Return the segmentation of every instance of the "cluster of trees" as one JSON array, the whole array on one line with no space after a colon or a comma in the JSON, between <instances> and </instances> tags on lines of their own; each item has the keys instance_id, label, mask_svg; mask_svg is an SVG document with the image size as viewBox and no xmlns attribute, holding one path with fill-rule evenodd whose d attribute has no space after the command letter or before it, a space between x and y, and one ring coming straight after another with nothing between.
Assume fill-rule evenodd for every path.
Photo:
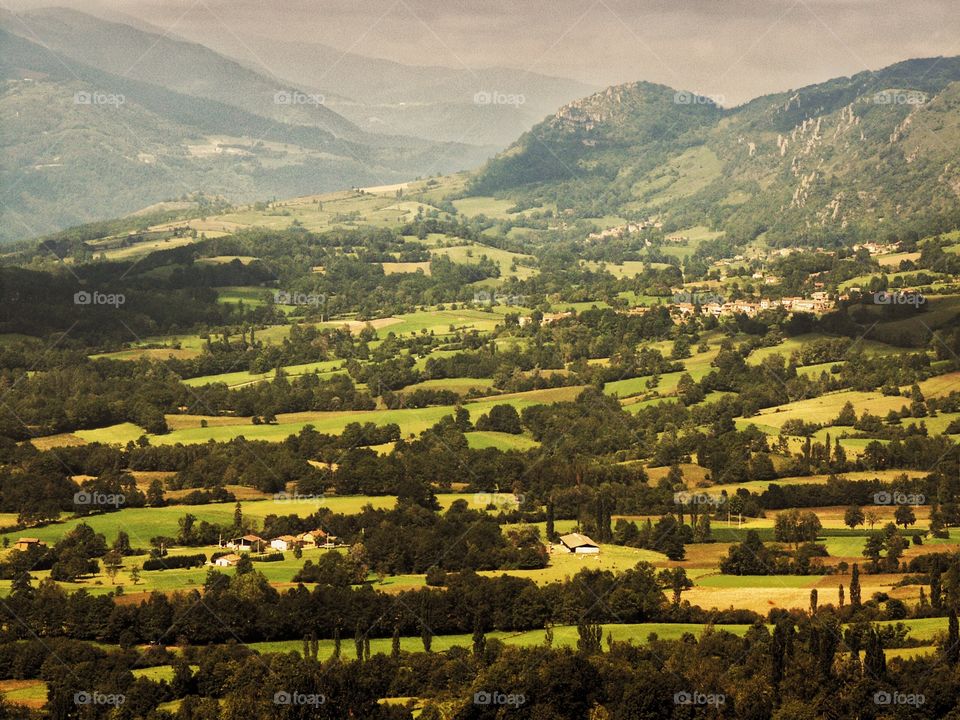
<instances>
[{"instance_id":1,"label":"cluster of trees","mask_svg":"<svg viewBox=\"0 0 960 720\"><path fill-rule=\"evenodd\" d=\"M203 645L223 634L219 625L187 609L199 599L197 591L170 599L157 593L138 605L117 605L112 598L76 593L70 598L52 584L16 585L2 612L14 611L36 635L0 645L0 678L45 679L50 717L70 718L77 693L124 696L123 711L131 716L199 720L216 717L294 718L309 712L311 717L410 718L409 707L379 703L380 698L416 696L426 701L420 717L486 718L514 710L524 716L549 718L646 717L667 719L701 709L721 717L881 717L899 696L913 718L944 718L956 714L960 687L955 670L960 659L960 635L955 611L949 611L948 632L934 655L888 662L885 649L902 643L902 631L874 626L851 608L842 616L834 606L813 604L809 611L777 611L772 630L757 617L742 638L711 624L697 637L689 633L679 640L663 640L651 633L645 645L605 638L600 622L611 609L630 619L655 619L668 611L651 567L640 565L616 584L610 574L584 570L569 582L543 588L516 578L485 579L465 572L445 589L402 593L401 602L385 601L379 593L319 586L311 592L299 587L279 596L252 570L230 579L213 571L205 584L203 602L237 638L288 637L303 641L300 654L256 654L242 644ZM572 618L579 636L575 648L556 646L549 621L542 644L512 648L486 635L489 630L542 623L564 605L560 617ZM433 632L446 631L452 622L474 636L470 645L432 653ZM168 664L175 668L171 680L134 679L133 669ZM424 652L402 651L400 635L420 635ZM393 637L389 653L370 653L370 637ZM106 636L121 649L106 650L83 640ZM176 715L155 711L158 703L181 699ZM24 718L28 715L7 704L0 708L7 717ZM86 710L106 717L114 708L94 705ZM320 638L333 638L333 648L320 653ZM133 647L143 636L154 641L146 650ZM176 654L162 647L173 642L181 644ZM342 640L353 634L353 648L347 651ZM9 641L27 630L6 630ZM57 624L69 613L72 623Z\"/></svg>"}]
</instances>

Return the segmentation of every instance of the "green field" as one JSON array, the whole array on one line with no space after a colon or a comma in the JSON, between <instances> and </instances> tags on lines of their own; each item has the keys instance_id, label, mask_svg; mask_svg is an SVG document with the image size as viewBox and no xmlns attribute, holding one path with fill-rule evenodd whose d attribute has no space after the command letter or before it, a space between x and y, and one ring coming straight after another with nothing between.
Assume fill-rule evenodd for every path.
<instances>
[{"instance_id":1,"label":"green field","mask_svg":"<svg viewBox=\"0 0 960 720\"><path fill-rule=\"evenodd\" d=\"M273 379L276 373L273 370L261 373L254 373L247 371L233 372L184 379L184 384L193 387L216 383L224 383L229 387L237 387L256 382ZM342 367L343 362L335 360L284 366L283 371L287 376L292 377L317 372L323 379L328 379L338 373L334 372Z\"/></svg>"},{"instance_id":2,"label":"green field","mask_svg":"<svg viewBox=\"0 0 960 720\"><path fill-rule=\"evenodd\" d=\"M660 640L677 640L689 633L697 638L701 638L707 626L695 623L636 623L632 624L606 624L602 626L604 642L610 637L615 641L623 642L628 641L641 645L647 643L653 634ZM544 644L544 630L533 630L525 632L494 631L486 634L488 639L496 639L508 645L527 647ZM944 632L946 628L946 618L904 621L911 628L910 637L922 641L931 640L937 632ZM471 647L473 635L467 634L436 636L432 638L432 650L441 652L456 647ZM302 652L303 641L256 642L249 645L252 649L265 653ZM553 646L576 647L579 635L576 626L554 626L553 631ZM400 638L401 650L408 652L422 652L423 648L421 637L406 636ZM390 654L392 639L387 638L370 638L371 653ZM712 632L726 631L741 637L750 629L751 625L712 625ZM320 640L320 656L325 659L333 654L334 640ZM348 659L353 657L354 649L349 643L344 643L342 651ZM897 650L888 650L893 656L897 656ZM920 648L911 648L915 654ZM910 656L906 648L903 654Z\"/></svg>"},{"instance_id":3,"label":"green field","mask_svg":"<svg viewBox=\"0 0 960 720\"><path fill-rule=\"evenodd\" d=\"M609 634L616 641L631 641L637 644L645 644L653 633L661 640L677 640L687 632L700 637L705 625L690 623L638 623L634 624L613 624L603 625L604 644ZM544 630L533 630L525 632L512 632L496 631L487 633L487 638L496 639L510 645L526 647L544 644ZM473 637L469 634L435 636L432 640L432 650L441 652L454 647L470 647ZM302 652L302 641L251 643L250 647L261 652ZM576 647L578 638L577 628L573 626L554 626L553 646ZM370 639L371 653L390 653L392 642L391 637ZM401 637L401 650L411 652L423 652L422 640L418 637ZM726 630L741 637L748 631L749 625L716 625L714 631ZM334 644L332 640L320 640L320 655L324 658L331 656ZM352 658L353 648L344 643L345 655Z\"/></svg>"},{"instance_id":4,"label":"green field","mask_svg":"<svg viewBox=\"0 0 960 720\"><path fill-rule=\"evenodd\" d=\"M201 505L173 505L157 508L128 508L115 512L70 519L63 522L0 535L0 540L7 537L12 542L22 535L30 535L51 544L82 521L112 541L119 530L127 530L136 546L147 547L150 538L158 535L175 536L178 530L178 521L186 512L195 515L199 520L228 525L232 523L235 504L230 502ZM396 501L396 496L337 496L333 495L314 499L302 499L294 495L286 497L240 501L244 518L256 520L260 524L268 514L280 515L295 514L305 517L322 508L329 508L333 513L355 514L368 504L376 508L392 508ZM446 509L457 500L466 500L472 507L483 509L473 493L442 493L437 496L442 508Z\"/></svg>"},{"instance_id":5,"label":"green field","mask_svg":"<svg viewBox=\"0 0 960 720\"><path fill-rule=\"evenodd\" d=\"M469 447L479 449L494 447L503 450L527 450L539 446L538 442L524 435L515 435L506 433L490 431L474 431L466 434Z\"/></svg>"},{"instance_id":6,"label":"green field","mask_svg":"<svg viewBox=\"0 0 960 720\"><path fill-rule=\"evenodd\" d=\"M403 436L418 434L453 412L453 406L434 406L425 408L386 410L290 413L278 415L278 423L270 425L251 425L248 418L209 418L209 427L200 427L200 416L191 416L190 424L196 427L184 427L163 435L150 435L150 441L155 444L194 443L206 442L210 439L221 441L241 436L251 439L279 441L299 432L307 425L313 425L318 432L338 434L351 422L372 422L378 425L397 423ZM497 404L511 404L519 410L533 405L574 399L584 388L576 386L547 389L504 395L463 404L474 420ZM171 427L182 427L183 423L177 423L178 416L168 416Z\"/></svg>"}]
</instances>

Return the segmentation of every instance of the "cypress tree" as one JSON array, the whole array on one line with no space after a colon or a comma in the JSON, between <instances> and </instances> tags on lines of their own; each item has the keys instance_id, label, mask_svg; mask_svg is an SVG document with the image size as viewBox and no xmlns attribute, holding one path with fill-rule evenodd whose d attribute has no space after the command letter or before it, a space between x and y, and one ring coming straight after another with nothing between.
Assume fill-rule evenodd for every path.
<instances>
[{"instance_id":1,"label":"cypress tree","mask_svg":"<svg viewBox=\"0 0 960 720\"><path fill-rule=\"evenodd\" d=\"M474 624L473 641L473 654L477 657L482 657L485 650L485 636L479 616L477 617Z\"/></svg>"},{"instance_id":2,"label":"cypress tree","mask_svg":"<svg viewBox=\"0 0 960 720\"><path fill-rule=\"evenodd\" d=\"M857 563L854 563L852 568L851 577L849 588L850 602L852 607L859 608L861 604L861 590L859 578L859 567Z\"/></svg>"},{"instance_id":3,"label":"cypress tree","mask_svg":"<svg viewBox=\"0 0 960 720\"><path fill-rule=\"evenodd\" d=\"M958 628L958 617L955 610L951 609L949 613L948 628L948 634L945 651L947 661L951 666L955 666L960 658L960 628Z\"/></svg>"},{"instance_id":4,"label":"cypress tree","mask_svg":"<svg viewBox=\"0 0 960 720\"><path fill-rule=\"evenodd\" d=\"M882 638L876 629L871 629L867 639L864 662L864 670L867 676L875 680L880 680L885 676L886 664Z\"/></svg>"},{"instance_id":5,"label":"cypress tree","mask_svg":"<svg viewBox=\"0 0 960 720\"><path fill-rule=\"evenodd\" d=\"M396 660L400 658L400 625L395 623L392 638L391 656Z\"/></svg>"}]
</instances>

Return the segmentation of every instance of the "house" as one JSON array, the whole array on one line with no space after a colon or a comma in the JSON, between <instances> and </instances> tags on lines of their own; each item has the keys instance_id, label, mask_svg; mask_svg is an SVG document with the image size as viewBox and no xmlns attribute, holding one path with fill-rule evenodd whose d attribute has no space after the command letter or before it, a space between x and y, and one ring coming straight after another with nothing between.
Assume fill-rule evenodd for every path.
<instances>
[{"instance_id":1,"label":"house","mask_svg":"<svg viewBox=\"0 0 960 720\"><path fill-rule=\"evenodd\" d=\"M333 547L336 545L337 537L330 534L321 529L307 532L298 535L295 539L304 547Z\"/></svg>"},{"instance_id":2,"label":"house","mask_svg":"<svg viewBox=\"0 0 960 720\"><path fill-rule=\"evenodd\" d=\"M270 547L279 551L286 551L291 550L300 545L300 541L295 537L291 535L283 535L271 540Z\"/></svg>"},{"instance_id":3,"label":"house","mask_svg":"<svg viewBox=\"0 0 960 720\"><path fill-rule=\"evenodd\" d=\"M543 314L542 325L548 325L572 316L572 312L566 311L568 312L548 313Z\"/></svg>"},{"instance_id":4,"label":"house","mask_svg":"<svg viewBox=\"0 0 960 720\"><path fill-rule=\"evenodd\" d=\"M215 559L213 563L215 566L222 567L232 567L237 565L241 558L239 555L231 553L226 555L221 556Z\"/></svg>"},{"instance_id":5,"label":"house","mask_svg":"<svg viewBox=\"0 0 960 720\"><path fill-rule=\"evenodd\" d=\"M266 543L264 539L256 535L249 534L232 540L227 543L227 547L240 551L248 552L252 550L257 552L261 552Z\"/></svg>"},{"instance_id":6,"label":"house","mask_svg":"<svg viewBox=\"0 0 960 720\"><path fill-rule=\"evenodd\" d=\"M599 545L585 535L578 533L570 533L559 538L559 544L554 546L554 550L571 553L580 554L597 554L601 551Z\"/></svg>"},{"instance_id":7,"label":"house","mask_svg":"<svg viewBox=\"0 0 960 720\"><path fill-rule=\"evenodd\" d=\"M14 549L24 551L28 551L35 548L39 549L43 549L47 547L46 543L42 542L37 538L27 537L23 537L18 539L14 545Z\"/></svg>"}]
</instances>

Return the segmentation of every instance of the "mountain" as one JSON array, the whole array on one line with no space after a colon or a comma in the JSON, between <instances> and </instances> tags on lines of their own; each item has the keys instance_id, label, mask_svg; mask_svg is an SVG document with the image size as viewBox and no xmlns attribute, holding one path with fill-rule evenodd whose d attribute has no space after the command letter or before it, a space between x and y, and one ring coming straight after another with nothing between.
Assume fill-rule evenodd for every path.
<instances>
[{"instance_id":1,"label":"mountain","mask_svg":"<svg viewBox=\"0 0 960 720\"><path fill-rule=\"evenodd\" d=\"M320 102L309 102L305 92L303 102L280 103L277 99L297 91L293 86L255 72L201 45L63 8L48 8L25 13L16 17L0 16L0 27L51 50L72 61L111 74L160 86L182 94L212 100L280 122L316 126L341 137L359 138L362 134L357 127Z\"/></svg>"},{"instance_id":2,"label":"mountain","mask_svg":"<svg viewBox=\"0 0 960 720\"><path fill-rule=\"evenodd\" d=\"M330 107L369 132L409 135L440 141L462 142L501 149L561 105L597 89L576 81L508 68L453 68L438 66L414 66L348 52L323 44L286 41L259 36L244 36L239 43L235 37L222 35L213 37L203 36L203 42L255 70L284 78L290 83L324 94Z\"/></svg>"},{"instance_id":3,"label":"mountain","mask_svg":"<svg viewBox=\"0 0 960 720\"><path fill-rule=\"evenodd\" d=\"M960 225L960 57L910 60L886 68L758 98L738 108L722 109L709 99L655 84L635 83L614 87L567 105L528 132L476 174L468 192L510 197L530 206L552 203L579 216L618 214L634 217L659 216L668 231L702 224L726 231L733 240L748 241L761 235L772 243L822 242L825 238L894 232L939 224L946 218Z\"/></svg>"},{"instance_id":4,"label":"mountain","mask_svg":"<svg viewBox=\"0 0 960 720\"><path fill-rule=\"evenodd\" d=\"M79 223L122 215L156 202L199 192L233 201L295 196L475 167L488 156L486 149L365 132L320 103L299 102L311 94L254 74L239 64L193 44L158 37L139 29L113 25L74 11L49 12L48 22L35 19L46 13L28 14L33 40L5 28L31 35L20 20L7 13L0 15L0 114L5 119L0 181L5 189L0 241L41 234ZM296 100L285 104L274 103L274 92Z\"/></svg>"}]
</instances>

